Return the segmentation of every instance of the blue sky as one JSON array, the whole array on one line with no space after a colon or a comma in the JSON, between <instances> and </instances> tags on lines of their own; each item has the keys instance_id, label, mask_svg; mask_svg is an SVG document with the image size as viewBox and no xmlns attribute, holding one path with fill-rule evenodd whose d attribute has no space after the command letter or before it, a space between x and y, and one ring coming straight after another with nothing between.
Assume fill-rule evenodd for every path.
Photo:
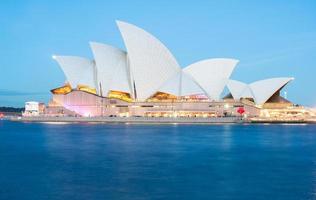
<instances>
[{"instance_id":1,"label":"blue sky","mask_svg":"<svg viewBox=\"0 0 316 200\"><path fill-rule=\"evenodd\" d=\"M13 1L0 1L0 106L23 106L25 100L35 100L48 102L50 95L50 89L60 86L64 83L65 78L61 70L51 57L54 54L82 56L92 58L92 53L89 47L88 41L101 42L125 48L119 32L115 23L116 19L126 21L142 27L160 39L172 52L183 67L202 59L220 57L238 58L240 62L233 73L232 78L238 80L249 82L270 77L291 76L297 78L285 88L289 99L296 103L311 106L316 106L316 6L316 0L307 1L303 0L294 1L288 0L243 1L231 0L206 1L202 0L186 1L172 1L168 0L150 1L92 1L67 1L57 0L51 1L11 0Z\"/></svg>"}]
</instances>

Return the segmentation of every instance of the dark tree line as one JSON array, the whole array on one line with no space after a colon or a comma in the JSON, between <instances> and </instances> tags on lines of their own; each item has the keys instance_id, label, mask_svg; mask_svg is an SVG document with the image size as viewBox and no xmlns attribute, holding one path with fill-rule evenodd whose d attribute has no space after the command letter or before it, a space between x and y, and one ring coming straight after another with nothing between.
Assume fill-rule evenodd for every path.
<instances>
[{"instance_id":1,"label":"dark tree line","mask_svg":"<svg viewBox=\"0 0 316 200\"><path fill-rule=\"evenodd\" d=\"M0 112L12 112L16 113L24 111L24 108L20 108L10 107L0 107Z\"/></svg>"}]
</instances>

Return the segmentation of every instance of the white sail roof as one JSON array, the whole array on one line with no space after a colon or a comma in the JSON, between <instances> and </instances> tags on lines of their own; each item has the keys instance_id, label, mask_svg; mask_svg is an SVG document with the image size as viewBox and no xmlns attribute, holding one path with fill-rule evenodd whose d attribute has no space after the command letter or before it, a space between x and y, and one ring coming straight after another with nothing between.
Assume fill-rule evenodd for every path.
<instances>
[{"instance_id":1,"label":"white sail roof","mask_svg":"<svg viewBox=\"0 0 316 200\"><path fill-rule=\"evenodd\" d=\"M158 91L170 94L177 96L180 96L180 90L181 72L176 74L164 83L158 90Z\"/></svg>"},{"instance_id":2,"label":"white sail roof","mask_svg":"<svg viewBox=\"0 0 316 200\"><path fill-rule=\"evenodd\" d=\"M252 91L249 86L248 84L246 88L245 87L240 96L240 98L254 98L253 95Z\"/></svg>"},{"instance_id":3,"label":"white sail roof","mask_svg":"<svg viewBox=\"0 0 316 200\"><path fill-rule=\"evenodd\" d=\"M159 90L159 91L171 94L178 96L185 96L197 94L203 94L205 93L202 89L189 75L185 73L181 70L180 72L175 75L164 84Z\"/></svg>"},{"instance_id":4,"label":"white sail roof","mask_svg":"<svg viewBox=\"0 0 316 200\"><path fill-rule=\"evenodd\" d=\"M131 24L125 22L117 21L118 26L125 43L126 48L128 53L130 70L133 76L133 80L135 83L136 91L137 95L137 99L144 100L148 98L154 94L165 82L171 78L181 70L176 60L169 50L156 38L147 32L140 28Z\"/></svg>"},{"instance_id":5,"label":"white sail roof","mask_svg":"<svg viewBox=\"0 0 316 200\"><path fill-rule=\"evenodd\" d=\"M290 77L281 77L279 78L274 78L257 81L250 84L249 86L253 94L255 102L257 105L261 105L265 103L270 97L280 89L283 87L292 80L294 80L294 78Z\"/></svg>"},{"instance_id":6,"label":"white sail roof","mask_svg":"<svg viewBox=\"0 0 316 200\"><path fill-rule=\"evenodd\" d=\"M239 81L233 80L229 80L227 84L228 88L230 91L232 95L235 100L239 100L241 98L253 98L255 102L257 105L261 105L265 103L270 97L283 87L289 82L295 78L287 77L281 77L279 78L274 78L257 81L250 84L247 84Z\"/></svg>"},{"instance_id":7,"label":"white sail roof","mask_svg":"<svg viewBox=\"0 0 316 200\"><path fill-rule=\"evenodd\" d=\"M183 72L182 71L181 88L181 93L180 91L181 96L186 96L200 94L204 94L206 95L205 91L202 88L191 76Z\"/></svg>"},{"instance_id":8,"label":"white sail roof","mask_svg":"<svg viewBox=\"0 0 316 200\"><path fill-rule=\"evenodd\" d=\"M183 70L193 77L196 82L200 85L207 94L208 98L215 100L219 100L222 92L233 70L239 61L234 59L219 58L215 59L209 59L200 61L190 65Z\"/></svg>"},{"instance_id":9,"label":"white sail roof","mask_svg":"<svg viewBox=\"0 0 316 200\"><path fill-rule=\"evenodd\" d=\"M95 59L97 72L97 77L98 89L103 96L107 96L108 92L111 90L121 91L124 92L131 93L130 81L129 72L127 64L127 57L126 52L112 46L100 43L90 42L90 45Z\"/></svg>"},{"instance_id":10,"label":"white sail roof","mask_svg":"<svg viewBox=\"0 0 316 200\"><path fill-rule=\"evenodd\" d=\"M253 98L253 96L249 87L248 84L244 83L240 81L234 80L230 80L227 82L227 86L232 95L235 100L239 100L241 98Z\"/></svg>"},{"instance_id":11,"label":"white sail roof","mask_svg":"<svg viewBox=\"0 0 316 200\"><path fill-rule=\"evenodd\" d=\"M257 105L265 103L269 98L294 78L287 77L275 78L258 81L248 84L234 80L229 80L230 75L239 61L234 59L219 58L203 60L192 64L182 70L171 52L156 38L141 28L125 22L116 21L124 41L128 54L124 51L114 47L100 43L92 42L90 44L95 60L95 61L80 57L74 56L52 56L58 62L65 74L67 80L73 89L81 84L97 89L98 94L106 97L110 90L120 91L130 93L134 98L136 90L137 100L145 100L154 94L159 91L169 93L178 96L184 96L196 94L206 94L211 100L219 100L226 83L234 99L252 97Z\"/></svg>"},{"instance_id":12,"label":"white sail roof","mask_svg":"<svg viewBox=\"0 0 316 200\"><path fill-rule=\"evenodd\" d=\"M96 88L95 82L94 67L94 62L88 59L80 57L74 56L55 56L54 54L53 58L57 61L64 73L68 82L71 86L72 88L76 88L79 85L83 85L88 86L92 88Z\"/></svg>"}]
</instances>

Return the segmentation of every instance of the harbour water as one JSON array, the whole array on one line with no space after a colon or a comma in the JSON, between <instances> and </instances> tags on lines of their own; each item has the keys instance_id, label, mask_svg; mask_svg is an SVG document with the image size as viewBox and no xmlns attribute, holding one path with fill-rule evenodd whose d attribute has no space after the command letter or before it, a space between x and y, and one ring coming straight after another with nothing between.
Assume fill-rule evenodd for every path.
<instances>
[{"instance_id":1,"label":"harbour water","mask_svg":"<svg viewBox=\"0 0 316 200\"><path fill-rule=\"evenodd\" d=\"M0 199L28 199L32 200L57 199L213 199L316 199L316 125L291 124L283 125L252 125L240 124L206 125L181 125L177 124L151 125L75 123L39 123L13 122L2 120L0 124Z\"/></svg>"}]
</instances>

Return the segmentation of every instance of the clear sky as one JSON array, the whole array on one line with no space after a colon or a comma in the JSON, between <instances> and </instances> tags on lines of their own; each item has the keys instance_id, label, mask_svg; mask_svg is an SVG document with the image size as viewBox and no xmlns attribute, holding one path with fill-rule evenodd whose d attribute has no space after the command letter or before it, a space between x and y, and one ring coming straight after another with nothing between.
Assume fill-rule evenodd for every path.
<instances>
[{"instance_id":1,"label":"clear sky","mask_svg":"<svg viewBox=\"0 0 316 200\"><path fill-rule=\"evenodd\" d=\"M93 41L105 43L125 48L115 21L117 19L129 22L141 27L157 37L168 47L183 67L202 59L221 57L238 58L240 61L231 78L249 83L261 79L282 76L292 76L297 78L285 88L289 99L296 103L312 106L316 106L316 1L296 0L280 0L248 1L226 0L211 1L201 0L187 1L183 0L129 1L97 1L33 0L0 1L0 106L23 106L25 101L32 100L48 102L51 94L49 90L62 85L65 80L64 74L55 61L50 57L54 54L65 55L75 55L93 58L88 42Z\"/></svg>"}]
</instances>

